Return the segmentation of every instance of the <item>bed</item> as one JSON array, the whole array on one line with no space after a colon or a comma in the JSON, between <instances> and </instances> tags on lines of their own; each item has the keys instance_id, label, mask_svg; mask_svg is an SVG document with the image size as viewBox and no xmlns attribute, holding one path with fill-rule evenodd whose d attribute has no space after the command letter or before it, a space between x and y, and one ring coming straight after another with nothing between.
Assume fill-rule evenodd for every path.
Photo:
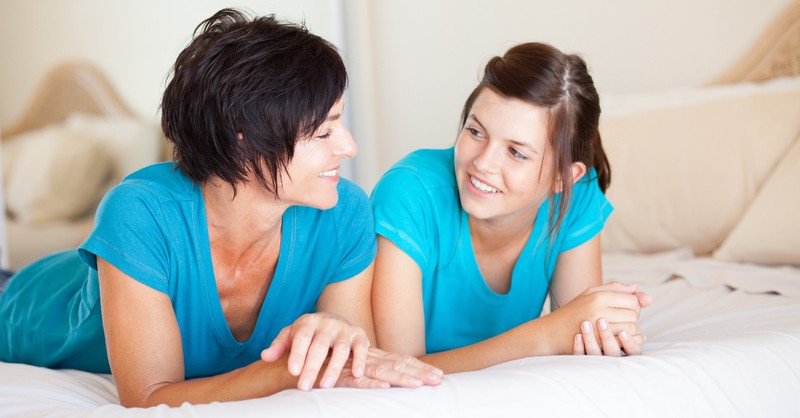
<instances>
[{"instance_id":1,"label":"bed","mask_svg":"<svg viewBox=\"0 0 800 418\"><path fill-rule=\"evenodd\" d=\"M55 370L0 362L0 416L105 417L195 417L306 416L311 417L514 416L789 417L800 413L800 217L800 32L800 3L795 2L736 67L706 87L606 100L601 130L615 176L608 194L616 209L602 235L604 279L636 282L656 299L642 314L640 326L647 338L642 356L620 358L559 356L520 359L478 371L448 375L440 386L416 389L284 391L268 398L172 408L126 409L119 405L112 377L71 370Z\"/></svg>"},{"instance_id":2,"label":"bed","mask_svg":"<svg viewBox=\"0 0 800 418\"><path fill-rule=\"evenodd\" d=\"M157 121L137 116L125 104L100 70L90 63L82 61L69 61L56 66L44 77L32 99L17 120L2 128L3 179L9 268L16 270L48 253L75 247L90 232L95 207L107 189L134 170L167 158L164 140Z\"/></svg>"}]
</instances>

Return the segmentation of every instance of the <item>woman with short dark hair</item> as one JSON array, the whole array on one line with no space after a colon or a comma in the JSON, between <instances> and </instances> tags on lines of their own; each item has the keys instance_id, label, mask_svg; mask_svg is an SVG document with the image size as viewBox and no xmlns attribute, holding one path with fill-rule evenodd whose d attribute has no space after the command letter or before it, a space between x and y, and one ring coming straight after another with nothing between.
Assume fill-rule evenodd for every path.
<instances>
[{"instance_id":1,"label":"woman with short dark hair","mask_svg":"<svg viewBox=\"0 0 800 418\"><path fill-rule=\"evenodd\" d=\"M356 146L342 120L343 94L348 79L341 58L332 45L298 25L278 21L271 17L248 18L236 10L225 9L203 22L177 60L162 102L162 128L174 147L175 163L159 163L131 174L105 196L97 212L94 230L77 251L55 254L26 267L11 278L1 300L0 318L6 329L0 344L0 360L113 374L123 406L175 405L262 397L287 388L416 386L439 383L441 372L410 357L386 353L369 346L374 339L370 295L376 248L370 204L363 190L338 175L340 161L356 155Z\"/></svg>"}]
</instances>

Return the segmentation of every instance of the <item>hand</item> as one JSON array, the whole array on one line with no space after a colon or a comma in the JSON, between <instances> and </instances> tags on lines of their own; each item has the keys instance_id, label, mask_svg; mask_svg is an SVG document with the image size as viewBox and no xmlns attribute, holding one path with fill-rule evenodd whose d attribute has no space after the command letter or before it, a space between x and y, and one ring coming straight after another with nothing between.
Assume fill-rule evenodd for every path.
<instances>
[{"instance_id":1,"label":"hand","mask_svg":"<svg viewBox=\"0 0 800 418\"><path fill-rule=\"evenodd\" d=\"M638 290L638 286L612 282L589 288L580 294L568 303L547 316L557 324L554 328L562 337L557 337L556 352L563 353L574 352L574 340L569 349L568 341L575 339L575 330L582 328L579 321L588 321L590 328L602 317L614 336L625 330L627 335L635 340L642 338L636 325L642 307L649 305L652 301L652 297ZM598 348L602 343L597 334L592 334ZM584 333L583 337L589 334ZM618 346L622 345L621 341Z\"/></svg>"},{"instance_id":2,"label":"hand","mask_svg":"<svg viewBox=\"0 0 800 418\"><path fill-rule=\"evenodd\" d=\"M622 330L616 336L607 322L603 317L597 320L597 326L600 344L595 336L592 324L588 320L581 323L581 333L575 334L573 345L573 354L578 355L601 355L618 357L624 355L639 355L642 353L641 346L645 338L638 334L631 335L628 330Z\"/></svg>"},{"instance_id":3,"label":"hand","mask_svg":"<svg viewBox=\"0 0 800 418\"><path fill-rule=\"evenodd\" d=\"M337 387L366 388L389 388L393 386L400 387L415 388L424 385L439 385L443 376L443 372L437 368L429 365L412 356L390 353L374 348L369 350L365 374L359 377L352 376L351 361L346 362L335 385Z\"/></svg>"},{"instance_id":4,"label":"hand","mask_svg":"<svg viewBox=\"0 0 800 418\"><path fill-rule=\"evenodd\" d=\"M345 318L329 313L315 313L301 316L291 325L284 328L268 348L261 353L262 360L269 362L277 360L289 349L288 365L289 373L294 376L299 376L298 389L309 390L314 386L321 368L326 364L325 371L320 380L319 387L332 387L339 381L346 364L348 365L346 375L358 380L364 375L370 343L364 330L349 323ZM348 360L352 350L352 360Z\"/></svg>"}]
</instances>

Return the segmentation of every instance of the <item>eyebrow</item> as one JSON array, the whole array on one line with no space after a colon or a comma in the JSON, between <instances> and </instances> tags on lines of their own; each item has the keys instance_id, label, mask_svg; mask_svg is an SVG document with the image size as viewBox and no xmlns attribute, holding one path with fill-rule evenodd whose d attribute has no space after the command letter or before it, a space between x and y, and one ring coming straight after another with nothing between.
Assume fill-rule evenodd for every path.
<instances>
[{"instance_id":1,"label":"eyebrow","mask_svg":"<svg viewBox=\"0 0 800 418\"><path fill-rule=\"evenodd\" d=\"M517 140L511 139L507 139L507 141L520 147L525 148L538 155L541 154L537 150L533 148L531 144ZM474 114L470 114L468 118L471 118L479 125L485 130L485 127L480 121Z\"/></svg>"}]
</instances>

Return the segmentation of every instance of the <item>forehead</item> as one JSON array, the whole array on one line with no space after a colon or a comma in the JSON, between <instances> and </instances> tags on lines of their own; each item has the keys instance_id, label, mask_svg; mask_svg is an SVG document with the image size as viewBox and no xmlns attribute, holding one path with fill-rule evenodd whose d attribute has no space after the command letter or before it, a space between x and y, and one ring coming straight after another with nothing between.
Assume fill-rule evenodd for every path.
<instances>
[{"instance_id":1,"label":"forehead","mask_svg":"<svg viewBox=\"0 0 800 418\"><path fill-rule=\"evenodd\" d=\"M480 123L488 132L490 137L527 143L537 149L541 149L546 143L549 113L547 108L534 105L518 99L505 97L487 88L480 93L473 103L469 116Z\"/></svg>"}]
</instances>

